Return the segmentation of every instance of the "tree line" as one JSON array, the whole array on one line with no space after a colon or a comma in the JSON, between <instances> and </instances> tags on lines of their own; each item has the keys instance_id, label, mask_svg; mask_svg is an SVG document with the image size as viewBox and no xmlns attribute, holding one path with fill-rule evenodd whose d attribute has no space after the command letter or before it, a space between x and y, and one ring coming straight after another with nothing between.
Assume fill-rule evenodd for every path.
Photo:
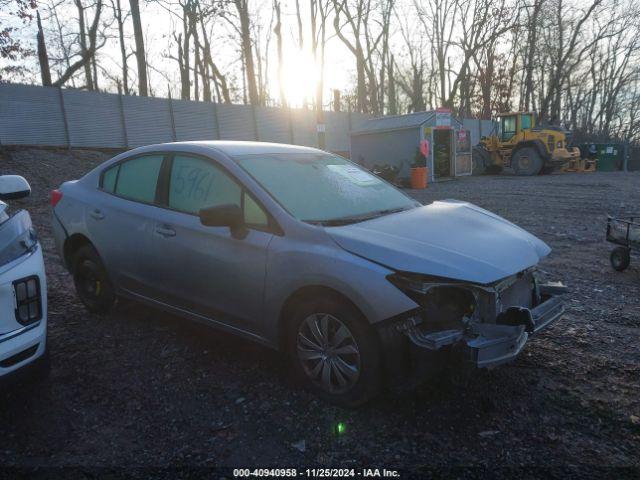
<instances>
[{"instance_id":1,"label":"tree line","mask_svg":"<svg viewBox=\"0 0 640 480\"><path fill-rule=\"evenodd\" d=\"M640 7L633 0L141 0L1 0L0 46L2 79L144 96L165 96L170 94L183 99L291 107L284 66L289 52L296 49L309 58L317 72L300 107L318 110L349 110L377 115L392 115L449 106L460 117L490 118L499 112L517 110L537 111L541 123L560 124L592 138L621 138L637 140L640 136ZM327 72L347 65L349 76L344 85L327 87ZM162 43L161 54L150 55L149 42Z\"/></svg>"}]
</instances>

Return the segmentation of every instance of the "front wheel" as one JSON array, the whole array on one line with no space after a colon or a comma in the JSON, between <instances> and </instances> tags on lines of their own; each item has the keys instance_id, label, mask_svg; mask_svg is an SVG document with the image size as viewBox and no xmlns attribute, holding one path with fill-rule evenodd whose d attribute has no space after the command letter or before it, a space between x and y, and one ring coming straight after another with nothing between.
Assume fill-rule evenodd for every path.
<instances>
[{"instance_id":1,"label":"front wheel","mask_svg":"<svg viewBox=\"0 0 640 480\"><path fill-rule=\"evenodd\" d=\"M288 349L297 376L313 391L322 398L332 403L344 406L356 406L364 403L374 397L380 390L380 348L375 333L364 317L351 305L338 299L322 298L302 303L291 318Z\"/></svg>"},{"instance_id":2,"label":"front wheel","mask_svg":"<svg viewBox=\"0 0 640 480\"><path fill-rule=\"evenodd\" d=\"M610 261L613 268L618 271L624 271L630 264L630 253L628 248L622 247L621 246L615 248L611 253L610 257Z\"/></svg>"},{"instance_id":3,"label":"front wheel","mask_svg":"<svg viewBox=\"0 0 640 480\"><path fill-rule=\"evenodd\" d=\"M516 175L527 176L536 175L542 171L544 161L534 147L523 147L514 152L512 158L511 165Z\"/></svg>"},{"instance_id":4,"label":"front wheel","mask_svg":"<svg viewBox=\"0 0 640 480\"><path fill-rule=\"evenodd\" d=\"M73 272L73 278L77 294L82 302L89 311L93 313L108 313L115 303L116 299L115 291L104 266L98 254L92 246L87 245L80 248L74 257Z\"/></svg>"}]
</instances>

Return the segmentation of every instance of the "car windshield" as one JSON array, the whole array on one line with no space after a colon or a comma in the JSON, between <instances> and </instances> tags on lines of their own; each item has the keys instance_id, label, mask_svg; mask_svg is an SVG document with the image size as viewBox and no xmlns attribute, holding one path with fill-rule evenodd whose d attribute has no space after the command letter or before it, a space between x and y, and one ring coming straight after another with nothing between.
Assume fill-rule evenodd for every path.
<instances>
[{"instance_id":1,"label":"car windshield","mask_svg":"<svg viewBox=\"0 0 640 480\"><path fill-rule=\"evenodd\" d=\"M247 172L284 208L292 215L302 221L330 226L359 222L387 214L414 208L421 205L402 192L381 179L342 157L326 153L304 152L255 154L234 157L238 164Z\"/></svg>"}]
</instances>

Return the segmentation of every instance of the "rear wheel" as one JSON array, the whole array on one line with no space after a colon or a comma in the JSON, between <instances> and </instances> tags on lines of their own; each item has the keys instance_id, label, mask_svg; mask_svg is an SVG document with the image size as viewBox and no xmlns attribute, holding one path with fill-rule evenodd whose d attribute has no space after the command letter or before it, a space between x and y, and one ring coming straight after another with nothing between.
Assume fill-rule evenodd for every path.
<instances>
[{"instance_id":1,"label":"rear wheel","mask_svg":"<svg viewBox=\"0 0 640 480\"><path fill-rule=\"evenodd\" d=\"M380 391L380 351L376 335L372 328L355 308L345 301L330 297L314 299L300 304L291 318L288 339L288 350L297 376L313 391L322 398L332 403L344 406L357 406L371 399Z\"/></svg>"},{"instance_id":2,"label":"rear wheel","mask_svg":"<svg viewBox=\"0 0 640 480\"><path fill-rule=\"evenodd\" d=\"M534 147L522 147L515 151L512 157L511 165L517 175L527 176L530 175L536 175L541 172L544 163L542 158Z\"/></svg>"},{"instance_id":3,"label":"rear wheel","mask_svg":"<svg viewBox=\"0 0 640 480\"><path fill-rule=\"evenodd\" d=\"M80 248L77 252L74 257L73 277L76 291L82 302L89 311L95 313L106 313L111 310L116 300L115 291L104 266L98 254L92 246L87 245Z\"/></svg>"},{"instance_id":4,"label":"rear wheel","mask_svg":"<svg viewBox=\"0 0 640 480\"><path fill-rule=\"evenodd\" d=\"M628 248L620 246L615 248L611 253L610 257L610 261L613 268L618 271L624 271L630 264L630 252Z\"/></svg>"}]
</instances>

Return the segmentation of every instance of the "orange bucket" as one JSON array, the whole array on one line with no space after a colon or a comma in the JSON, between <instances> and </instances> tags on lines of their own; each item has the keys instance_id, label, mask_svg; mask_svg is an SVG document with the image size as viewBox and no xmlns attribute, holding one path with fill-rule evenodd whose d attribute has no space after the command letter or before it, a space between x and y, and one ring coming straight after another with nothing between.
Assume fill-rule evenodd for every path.
<instances>
[{"instance_id":1,"label":"orange bucket","mask_svg":"<svg viewBox=\"0 0 640 480\"><path fill-rule=\"evenodd\" d=\"M427 177L428 171L427 167L415 167L411 169L411 175L410 180L412 189L423 189L427 187Z\"/></svg>"}]
</instances>

